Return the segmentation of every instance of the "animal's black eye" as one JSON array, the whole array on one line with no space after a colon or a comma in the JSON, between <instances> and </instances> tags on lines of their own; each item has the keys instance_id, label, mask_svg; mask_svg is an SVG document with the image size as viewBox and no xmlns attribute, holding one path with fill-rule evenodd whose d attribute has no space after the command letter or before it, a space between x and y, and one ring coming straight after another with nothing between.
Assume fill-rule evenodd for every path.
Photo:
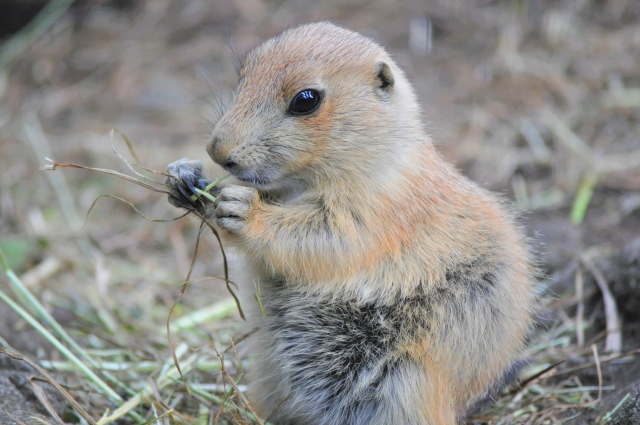
<instances>
[{"instance_id":1,"label":"animal's black eye","mask_svg":"<svg viewBox=\"0 0 640 425\"><path fill-rule=\"evenodd\" d=\"M291 103L289 109L289 113L296 115L303 115L311 113L317 109L320 103L321 99L320 94L316 90L310 89L306 89L296 94Z\"/></svg>"}]
</instances>

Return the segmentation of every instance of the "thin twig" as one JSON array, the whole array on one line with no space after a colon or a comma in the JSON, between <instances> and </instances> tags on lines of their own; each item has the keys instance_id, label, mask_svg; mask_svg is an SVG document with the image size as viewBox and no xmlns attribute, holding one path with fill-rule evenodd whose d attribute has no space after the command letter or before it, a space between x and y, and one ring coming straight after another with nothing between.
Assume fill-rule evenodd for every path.
<instances>
[{"instance_id":1,"label":"thin twig","mask_svg":"<svg viewBox=\"0 0 640 425\"><path fill-rule=\"evenodd\" d=\"M601 273L590 259L584 258L583 263L594 277L603 296L605 312L607 334L605 348L605 352L615 355L621 354L622 346L622 324L615 299L609 288L605 279Z\"/></svg>"},{"instance_id":2,"label":"thin twig","mask_svg":"<svg viewBox=\"0 0 640 425\"><path fill-rule=\"evenodd\" d=\"M67 358L71 361L92 381L97 385L113 400L122 401L122 398L110 387L103 381L76 356L53 335L45 328L31 315L0 290L0 299L3 301L20 316L32 326Z\"/></svg>"},{"instance_id":3,"label":"thin twig","mask_svg":"<svg viewBox=\"0 0 640 425\"><path fill-rule=\"evenodd\" d=\"M238 388L233 378L225 371L222 371L223 376L236 391L239 396L247 408L253 415L259 425L265 425L253 408L248 400L244 395Z\"/></svg>"},{"instance_id":4,"label":"thin twig","mask_svg":"<svg viewBox=\"0 0 640 425\"><path fill-rule=\"evenodd\" d=\"M91 417L75 400L65 389L61 386L42 368L37 364L26 357L22 355L0 347L0 353L9 357L15 360L22 361L26 363L40 373L46 381L56 389L89 424L96 425L96 423Z\"/></svg>"},{"instance_id":5,"label":"thin twig","mask_svg":"<svg viewBox=\"0 0 640 425\"><path fill-rule=\"evenodd\" d=\"M576 334L578 348L584 346L584 330L583 326L584 306L584 282L582 269L579 265L576 271L575 281L576 295L578 302L575 323L576 321Z\"/></svg>"},{"instance_id":6,"label":"thin twig","mask_svg":"<svg viewBox=\"0 0 640 425\"><path fill-rule=\"evenodd\" d=\"M205 217L199 213L195 212L210 229L216 238L218 242L221 252L223 259L223 265L226 287L228 291L235 301L240 315L242 319L246 321L246 318L244 314L239 300L231 288L232 281L229 280L229 276L228 265L226 254L219 234L213 225L207 221Z\"/></svg>"},{"instance_id":7,"label":"thin twig","mask_svg":"<svg viewBox=\"0 0 640 425\"><path fill-rule=\"evenodd\" d=\"M261 329L259 327L255 327L250 331L244 334L235 340L232 345L228 346L223 352L223 354L225 354L232 349L236 350L235 349L235 345L243 341Z\"/></svg>"},{"instance_id":8,"label":"thin twig","mask_svg":"<svg viewBox=\"0 0 640 425\"><path fill-rule=\"evenodd\" d=\"M21 275L20 279L26 288L34 288L60 271L63 267L63 262L54 256L50 256L42 260L38 265Z\"/></svg>"},{"instance_id":9,"label":"thin twig","mask_svg":"<svg viewBox=\"0 0 640 425\"><path fill-rule=\"evenodd\" d=\"M171 330L170 325L171 315L185 293L191 274L195 265L201 235L204 228L204 221L202 221L199 228L195 244L191 265L186 278L182 285L181 290L178 296L171 307L166 322L166 328L168 341L174 364L179 374L188 393L190 394L191 392L187 383L182 373L175 351L171 335Z\"/></svg>"},{"instance_id":10,"label":"thin twig","mask_svg":"<svg viewBox=\"0 0 640 425\"><path fill-rule=\"evenodd\" d=\"M49 324L58 335L94 368L98 368L99 364L90 356L86 352L66 331L44 307L36 297L24 285L13 271L8 266L2 250L0 250L0 262L5 273L12 285L29 304L39 317ZM113 390L100 380L96 382L111 397L117 400L123 400ZM124 384L110 374L103 372L102 375L114 384L130 391ZM84 364L76 364L81 361L76 358L67 357L84 371L89 370ZM44 329L39 323L37 325ZM51 334L51 338L56 338ZM49 339L44 333L43 335Z\"/></svg>"},{"instance_id":11,"label":"thin twig","mask_svg":"<svg viewBox=\"0 0 640 425\"><path fill-rule=\"evenodd\" d=\"M49 158L44 158L53 164L40 166L40 169L46 171L52 171L58 168L74 168L90 170L119 177L128 181L139 185L149 190L169 195L171 193L166 190L157 188L151 185L133 177L113 170L107 169L90 167L71 163L59 163Z\"/></svg>"},{"instance_id":12,"label":"thin twig","mask_svg":"<svg viewBox=\"0 0 640 425\"><path fill-rule=\"evenodd\" d=\"M37 398L45 409L58 425L65 425L65 424L51 404L43 389L35 380L42 380L42 378L32 377L29 381L30 386Z\"/></svg>"},{"instance_id":13,"label":"thin twig","mask_svg":"<svg viewBox=\"0 0 640 425\"><path fill-rule=\"evenodd\" d=\"M188 211L180 216L168 219L156 219L150 218L145 215L132 203L120 197L114 195L104 194L97 197L92 203L86 214L84 223L82 227L84 228L88 221L89 215L95 206L98 200L102 198L110 198L118 200L128 205L141 217L147 221L152 222L171 222L176 221L188 215L189 213Z\"/></svg>"},{"instance_id":14,"label":"thin twig","mask_svg":"<svg viewBox=\"0 0 640 425\"><path fill-rule=\"evenodd\" d=\"M605 358L601 359L600 363L604 363L623 358L636 354L640 354L640 349L635 349L627 352L612 356L608 356ZM556 372L556 375L566 374L570 373L595 366L595 362L591 362L586 364L569 368L562 370Z\"/></svg>"},{"instance_id":15,"label":"thin twig","mask_svg":"<svg viewBox=\"0 0 640 425\"><path fill-rule=\"evenodd\" d=\"M571 151L588 164L593 165L594 163L594 155L592 149L578 136L573 132L569 126L552 111L549 108L542 111L540 118L542 121L551 131L556 136L557 140L567 147Z\"/></svg>"},{"instance_id":16,"label":"thin twig","mask_svg":"<svg viewBox=\"0 0 640 425\"><path fill-rule=\"evenodd\" d=\"M63 174L59 173L48 173L47 177L54 190L64 217L69 227L74 231L80 222L80 217L73 198L71 190ZM44 132L37 114L35 111L26 111L23 123L23 127L27 139L36 154L38 160L44 157L51 156L51 149L47 137ZM77 236L76 240L83 252L87 253L94 259L99 255L95 247L86 235L82 234Z\"/></svg>"}]
</instances>

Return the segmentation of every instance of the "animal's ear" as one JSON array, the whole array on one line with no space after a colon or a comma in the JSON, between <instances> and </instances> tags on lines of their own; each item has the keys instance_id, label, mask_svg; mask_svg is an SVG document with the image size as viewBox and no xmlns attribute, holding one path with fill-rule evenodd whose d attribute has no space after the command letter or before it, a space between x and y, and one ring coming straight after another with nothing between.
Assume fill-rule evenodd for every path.
<instances>
[{"instance_id":1,"label":"animal's ear","mask_svg":"<svg viewBox=\"0 0 640 425\"><path fill-rule=\"evenodd\" d=\"M386 62L381 62L376 63L376 71L375 75L377 86L380 90L387 94L391 93L394 85L394 77L390 67Z\"/></svg>"}]
</instances>

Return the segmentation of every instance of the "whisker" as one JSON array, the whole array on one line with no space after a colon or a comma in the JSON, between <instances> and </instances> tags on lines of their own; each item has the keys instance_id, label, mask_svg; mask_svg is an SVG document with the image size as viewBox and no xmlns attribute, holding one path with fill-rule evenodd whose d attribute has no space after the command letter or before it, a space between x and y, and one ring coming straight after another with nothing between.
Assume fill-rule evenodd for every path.
<instances>
[{"instance_id":1,"label":"whisker","mask_svg":"<svg viewBox=\"0 0 640 425\"><path fill-rule=\"evenodd\" d=\"M238 53L237 48L229 31L228 27L225 26L226 33L227 37L227 45L231 51L232 55L232 60L237 77L240 75L241 67L241 62L240 56Z\"/></svg>"},{"instance_id":2,"label":"whisker","mask_svg":"<svg viewBox=\"0 0 640 425\"><path fill-rule=\"evenodd\" d=\"M215 99L216 103L215 104L205 97L198 97L202 100L208 104L217 115L216 120L217 121L223 116L227 108L222 99L220 95L216 95L212 87L212 83L203 71L197 66L198 71L202 77L209 88L210 94ZM220 80L219 89L220 93L222 93L222 85ZM218 73L219 79L221 74L220 68L218 63Z\"/></svg>"},{"instance_id":3,"label":"whisker","mask_svg":"<svg viewBox=\"0 0 640 425\"><path fill-rule=\"evenodd\" d=\"M210 120L206 118L199 114L194 112L194 114L205 121L206 121L206 123L210 125L212 130L215 126L215 122L209 121Z\"/></svg>"}]
</instances>

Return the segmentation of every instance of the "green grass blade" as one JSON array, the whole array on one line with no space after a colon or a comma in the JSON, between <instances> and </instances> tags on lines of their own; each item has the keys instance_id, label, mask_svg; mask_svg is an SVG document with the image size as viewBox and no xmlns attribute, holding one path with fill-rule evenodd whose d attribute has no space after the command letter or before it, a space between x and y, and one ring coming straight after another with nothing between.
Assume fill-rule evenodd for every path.
<instances>
[{"instance_id":1,"label":"green grass blade","mask_svg":"<svg viewBox=\"0 0 640 425\"><path fill-rule=\"evenodd\" d=\"M5 257L1 249L0 252L0 263L13 286L18 292L29 304L38 315L46 321L61 338L94 368L99 368L99 364L90 356L86 352L83 348L78 345L75 341L53 317L26 286L22 282L16 274L9 268ZM124 384L108 373L103 373L103 376L113 383L131 394L135 392Z\"/></svg>"},{"instance_id":2,"label":"green grass blade","mask_svg":"<svg viewBox=\"0 0 640 425\"><path fill-rule=\"evenodd\" d=\"M592 172L588 172L584 177L579 188L573 203L570 215L571 223L578 226L583 221L594 192L594 187L597 181L597 176Z\"/></svg>"},{"instance_id":3,"label":"green grass blade","mask_svg":"<svg viewBox=\"0 0 640 425\"><path fill-rule=\"evenodd\" d=\"M113 400L122 401L121 397L91 370L74 354L46 329L32 316L28 312L18 305L10 298L6 294L0 290L0 299L8 305L21 317L32 326L57 349L72 362L93 382Z\"/></svg>"}]
</instances>

